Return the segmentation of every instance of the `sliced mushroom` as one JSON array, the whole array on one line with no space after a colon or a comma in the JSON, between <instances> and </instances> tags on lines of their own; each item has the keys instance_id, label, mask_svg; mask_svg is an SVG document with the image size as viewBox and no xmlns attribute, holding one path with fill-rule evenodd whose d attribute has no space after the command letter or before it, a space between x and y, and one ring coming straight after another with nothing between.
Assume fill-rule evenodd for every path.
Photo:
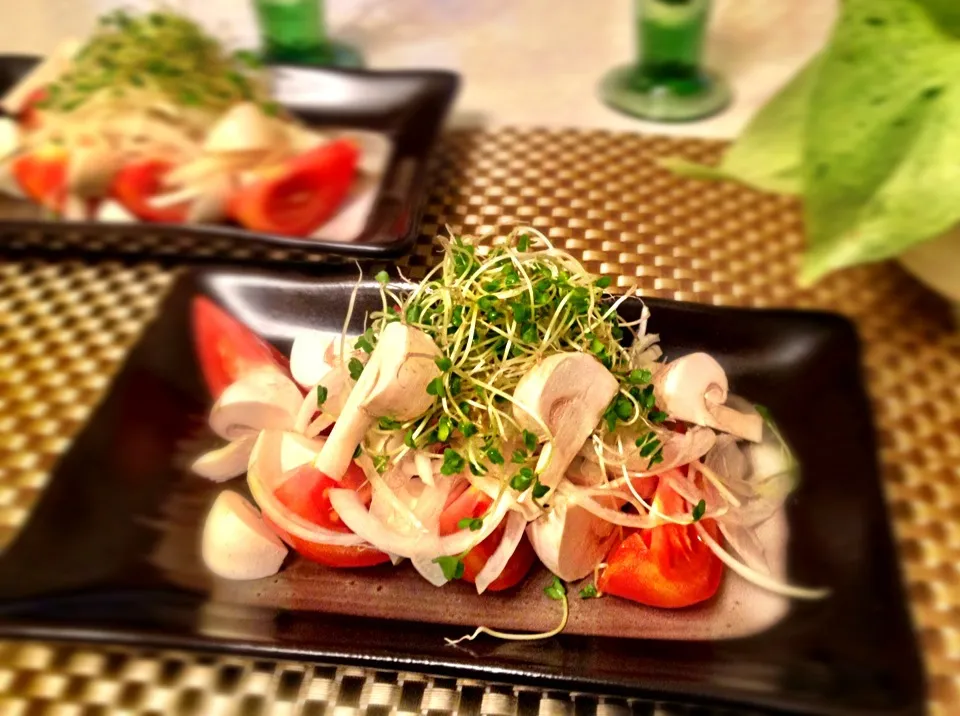
<instances>
[{"instance_id":1,"label":"sliced mushroom","mask_svg":"<svg viewBox=\"0 0 960 716\"><path fill-rule=\"evenodd\" d=\"M278 144L286 144L286 138L272 118L265 114L258 105L252 102L244 102L230 108L210 130L203 147L204 151L212 153L253 152L266 152L277 148Z\"/></svg>"},{"instance_id":2,"label":"sliced mushroom","mask_svg":"<svg viewBox=\"0 0 960 716\"><path fill-rule=\"evenodd\" d=\"M0 109L11 115L18 115L26 109L27 103L34 92L45 87L58 79L67 69L81 46L80 41L71 39L60 43L50 55L20 80L0 101Z\"/></svg>"},{"instance_id":3,"label":"sliced mushroom","mask_svg":"<svg viewBox=\"0 0 960 716\"><path fill-rule=\"evenodd\" d=\"M220 577L236 580L250 580L268 577L278 572L287 553L287 549L265 524L256 509L240 495L231 491L224 491L217 497L206 520L202 537L202 558L207 567Z\"/></svg>"},{"instance_id":4,"label":"sliced mushroom","mask_svg":"<svg viewBox=\"0 0 960 716\"><path fill-rule=\"evenodd\" d=\"M420 330L395 322L386 326L362 374L350 393L341 413L315 463L316 467L335 480L341 479L351 461L356 448L374 420L382 416L404 421L418 417L428 410L436 399L427 393L427 385L440 374L434 360L441 354L432 339Z\"/></svg>"},{"instance_id":5,"label":"sliced mushroom","mask_svg":"<svg viewBox=\"0 0 960 716\"><path fill-rule=\"evenodd\" d=\"M547 437L542 426L547 425L553 438L543 452L548 459L539 476L540 483L551 488L557 485L572 461L599 422L604 412L619 390L617 379L593 357L583 353L572 352L554 354L544 359L520 380L514 392L515 401L514 414L521 427L536 434L542 439Z\"/></svg>"},{"instance_id":6,"label":"sliced mushroom","mask_svg":"<svg viewBox=\"0 0 960 716\"><path fill-rule=\"evenodd\" d=\"M657 404L672 417L699 425L714 428L753 442L760 442L764 422L758 414L744 414L725 405L728 394L728 382L725 372L716 360L706 353L693 353L668 363L654 377L653 384Z\"/></svg>"},{"instance_id":7,"label":"sliced mushroom","mask_svg":"<svg viewBox=\"0 0 960 716\"><path fill-rule=\"evenodd\" d=\"M563 495L555 495L549 510L527 526L527 534L538 557L549 570L565 581L578 580L590 574L606 555L617 535L617 527L603 519L592 514Z\"/></svg>"},{"instance_id":8,"label":"sliced mushroom","mask_svg":"<svg viewBox=\"0 0 960 716\"><path fill-rule=\"evenodd\" d=\"M221 482L242 475L246 470L255 441L255 436L251 435L233 441L222 447L203 454L192 463L191 468L194 473L215 482Z\"/></svg>"},{"instance_id":9,"label":"sliced mushroom","mask_svg":"<svg viewBox=\"0 0 960 716\"><path fill-rule=\"evenodd\" d=\"M292 381L277 370L266 368L247 374L226 388L211 410L209 421L212 430L225 439L232 440L266 429L291 430L303 398L301 392Z\"/></svg>"}]
</instances>

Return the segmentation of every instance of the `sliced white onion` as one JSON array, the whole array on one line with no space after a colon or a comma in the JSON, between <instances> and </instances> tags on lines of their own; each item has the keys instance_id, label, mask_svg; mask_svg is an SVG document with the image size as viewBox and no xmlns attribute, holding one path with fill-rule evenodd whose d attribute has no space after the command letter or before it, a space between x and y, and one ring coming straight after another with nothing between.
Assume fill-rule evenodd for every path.
<instances>
[{"instance_id":1,"label":"sliced white onion","mask_svg":"<svg viewBox=\"0 0 960 716\"><path fill-rule=\"evenodd\" d=\"M570 496L571 501L597 517L612 524L630 528L647 529L654 527L658 524L657 520L648 514L634 514L628 513L602 505L589 495L580 493ZM619 499L626 499L628 495L620 493L610 493L610 496Z\"/></svg>"},{"instance_id":2,"label":"sliced white onion","mask_svg":"<svg viewBox=\"0 0 960 716\"><path fill-rule=\"evenodd\" d=\"M426 533L402 534L390 529L371 515L355 491L343 489L330 489L329 494L331 504L345 524L355 533L378 549L412 559L425 558L429 559L463 553L483 540L495 530L509 509L509 500L501 499L495 506L493 512L483 520L483 525L479 531L462 530L445 537Z\"/></svg>"},{"instance_id":3,"label":"sliced white onion","mask_svg":"<svg viewBox=\"0 0 960 716\"><path fill-rule=\"evenodd\" d=\"M317 403L317 388L313 387L308 392L300 406L295 418L293 429L299 433L305 433L314 416L318 410Z\"/></svg>"},{"instance_id":4,"label":"sliced white onion","mask_svg":"<svg viewBox=\"0 0 960 716\"><path fill-rule=\"evenodd\" d=\"M823 588L807 588L786 584L768 575L763 574L741 562L724 550L710 535L701 523L694 523L701 539L716 556L733 571L749 582L761 588L773 593L792 598L813 600L823 598L829 595L830 590Z\"/></svg>"},{"instance_id":5,"label":"sliced white onion","mask_svg":"<svg viewBox=\"0 0 960 716\"><path fill-rule=\"evenodd\" d=\"M191 468L195 474L215 482L220 482L237 477L246 472L250 456L257 437L252 434L229 443L222 447L208 452L200 456L192 463Z\"/></svg>"},{"instance_id":6,"label":"sliced white onion","mask_svg":"<svg viewBox=\"0 0 960 716\"><path fill-rule=\"evenodd\" d=\"M334 424L334 419L330 416L324 413L319 416L310 423L304 431L304 434L312 438L317 436L329 427Z\"/></svg>"},{"instance_id":7,"label":"sliced white onion","mask_svg":"<svg viewBox=\"0 0 960 716\"><path fill-rule=\"evenodd\" d=\"M502 573L505 567L515 552L523 538L527 522L519 512L511 511L506 518L504 533L498 547L488 559L476 576L475 585L478 594L482 594Z\"/></svg>"},{"instance_id":8,"label":"sliced white onion","mask_svg":"<svg viewBox=\"0 0 960 716\"><path fill-rule=\"evenodd\" d=\"M427 452L416 449L413 453L413 461L416 468L416 474L426 485L434 485L433 462Z\"/></svg>"},{"instance_id":9,"label":"sliced white onion","mask_svg":"<svg viewBox=\"0 0 960 716\"><path fill-rule=\"evenodd\" d=\"M717 522L726 542L740 557L747 565L761 573L769 575L770 571L763 545L757 536L754 530L738 524L732 519L726 518L719 518Z\"/></svg>"},{"instance_id":10,"label":"sliced white onion","mask_svg":"<svg viewBox=\"0 0 960 716\"><path fill-rule=\"evenodd\" d=\"M323 405L323 413L335 418L339 418L353 388L356 382L350 377L349 369L345 366L341 365L333 368L318 382L318 387L323 387L327 389L327 397Z\"/></svg>"},{"instance_id":11,"label":"sliced white onion","mask_svg":"<svg viewBox=\"0 0 960 716\"><path fill-rule=\"evenodd\" d=\"M456 477L440 477L434 485L426 485L425 489L421 490L414 511L426 529L436 533L438 528L439 518L453 485L457 482ZM411 560L414 567L428 582L437 587L443 586L448 581L440 565L431 558L420 557Z\"/></svg>"},{"instance_id":12,"label":"sliced white onion","mask_svg":"<svg viewBox=\"0 0 960 716\"><path fill-rule=\"evenodd\" d=\"M264 430L260 435L255 445L248 468L247 479L254 500L266 516L281 529L288 534L308 542L344 546L357 546L366 544L364 540L355 534L326 530L298 516L277 500L271 486L280 484L284 481L283 460L284 432L272 430Z\"/></svg>"},{"instance_id":13,"label":"sliced white onion","mask_svg":"<svg viewBox=\"0 0 960 716\"><path fill-rule=\"evenodd\" d=\"M301 392L291 380L278 371L269 368L255 371L245 375L226 388L212 409L209 420L211 428L222 437L229 441L263 429L291 430L303 399Z\"/></svg>"}]
</instances>

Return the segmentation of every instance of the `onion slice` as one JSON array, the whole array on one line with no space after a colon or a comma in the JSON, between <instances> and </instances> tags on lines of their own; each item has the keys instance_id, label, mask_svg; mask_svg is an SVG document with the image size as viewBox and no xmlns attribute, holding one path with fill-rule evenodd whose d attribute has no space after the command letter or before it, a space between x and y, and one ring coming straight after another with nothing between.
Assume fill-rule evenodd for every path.
<instances>
[{"instance_id":1,"label":"onion slice","mask_svg":"<svg viewBox=\"0 0 960 716\"><path fill-rule=\"evenodd\" d=\"M733 571L747 581L763 589L776 594L791 598L812 600L821 599L829 595L831 590L824 588L807 588L786 584L768 575L762 574L736 559L720 546L700 523L694 524L701 539L716 556Z\"/></svg>"},{"instance_id":2,"label":"onion slice","mask_svg":"<svg viewBox=\"0 0 960 716\"><path fill-rule=\"evenodd\" d=\"M357 493L346 489L332 489L328 492L331 504L341 519L354 533L382 551L413 559L426 558L430 559L462 553L470 549L487 537L497 528L509 509L509 500L501 499L495 506L493 512L483 520L483 525L479 531L462 530L445 537L423 532L408 534L403 534L389 528L370 514Z\"/></svg>"},{"instance_id":3,"label":"onion slice","mask_svg":"<svg viewBox=\"0 0 960 716\"><path fill-rule=\"evenodd\" d=\"M247 473L247 482L254 500L267 518L285 532L302 540L314 543L343 546L357 546L364 545L365 541L357 535L324 529L302 518L291 511L275 498L272 486L282 483L284 478L283 463L283 444L284 432L267 430L261 433L254 447Z\"/></svg>"},{"instance_id":4,"label":"onion slice","mask_svg":"<svg viewBox=\"0 0 960 716\"><path fill-rule=\"evenodd\" d=\"M523 515L515 511L510 511L506 518L505 529L501 540L497 548L490 557L476 576L475 585L478 594L482 594L502 573L505 567L515 552L523 538L527 522Z\"/></svg>"}]
</instances>

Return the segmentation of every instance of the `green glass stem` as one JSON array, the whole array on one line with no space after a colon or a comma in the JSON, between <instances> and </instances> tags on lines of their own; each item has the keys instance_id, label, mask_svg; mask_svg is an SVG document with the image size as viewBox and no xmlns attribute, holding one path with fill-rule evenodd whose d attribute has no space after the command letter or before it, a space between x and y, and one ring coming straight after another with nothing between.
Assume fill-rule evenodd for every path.
<instances>
[{"instance_id":1,"label":"green glass stem","mask_svg":"<svg viewBox=\"0 0 960 716\"><path fill-rule=\"evenodd\" d=\"M323 0L253 0L261 35L262 53L266 62L329 66L356 67L362 66L362 57L356 49L330 39L327 33Z\"/></svg>"},{"instance_id":2,"label":"green glass stem","mask_svg":"<svg viewBox=\"0 0 960 716\"><path fill-rule=\"evenodd\" d=\"M604 77L600 90L602 99L613 108L638 117L659 121L688 121L716 114L729 104L730 92L722 78L702 68L701 60L709 17L710 0L635 0L638 58L634 64L616 68Z\"/></svg>"}]
</instances>

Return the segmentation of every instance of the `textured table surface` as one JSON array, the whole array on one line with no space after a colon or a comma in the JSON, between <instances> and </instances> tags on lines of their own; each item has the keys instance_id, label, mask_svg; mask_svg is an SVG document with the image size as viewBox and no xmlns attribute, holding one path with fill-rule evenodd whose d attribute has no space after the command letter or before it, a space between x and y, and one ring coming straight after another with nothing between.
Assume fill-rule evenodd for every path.
<instances>
[{"instance_id":1,"label":"textured table surface","mask_svg":"<svg viewBox=\"0 0 960 716\"><path fill-rule=\"evenodd\" d=\"M619 289L635 284L647 295L726 305L803 307L840 311L855 321L864 342L864 366L880 436L883 477L914 616L929 673L931 714L960 713L960 336L952 331L947 307L892 263L861 267L830 277L811 289L802 289L793 281L803 234L796 202L726 185L702 184L675 178L655 166L655 157L676 154L699 160L714 160L723 146L711 142L574 130L450 134L440 147L417 250L399 265L416 278L436 259L431 237L446 224L469 232L519 222L537 225L560 246L581 257L591 270L614 275ZM669 714L675 709L646 702L581 696L413 675L251 660L228 656L13 642L0 645L0 714L194 713L199 714L443 713L484 714ZM177 268L155 262L77 261L68 255L36 257L35 250L49 238L39 235L18 239L16 250L0 256L0 542L10 540L27 517L53 466L108 385L110 377L154 311ZM261 255L246 250L236 258L263 260L285 258L272 251ZM183 239L177 249L190 248L193 240ZM229 247L216 247L229 259Z\"/></svg>"}]
</instances>

